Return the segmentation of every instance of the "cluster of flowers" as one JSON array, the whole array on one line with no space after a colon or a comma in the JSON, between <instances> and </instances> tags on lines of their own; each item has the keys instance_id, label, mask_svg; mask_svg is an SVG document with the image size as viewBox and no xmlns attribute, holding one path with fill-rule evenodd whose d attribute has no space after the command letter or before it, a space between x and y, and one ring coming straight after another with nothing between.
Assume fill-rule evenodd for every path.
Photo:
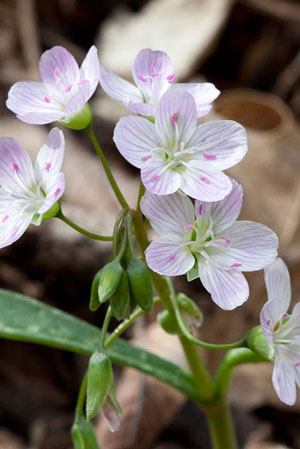
<instances>
[{"instance_id":1,"label":"cluster of flowers","mask_svg":"<svg viewBox=\"0 0 300 449\"><path fill-rule=\"evenodd\" d=\"M299 319L300 307L296 306L291 316L286 314L290 299L290 287L287 269L277 256L278 240L274 232L262 224L249 221L237 221L242 204L243 188L234 180L225 175L223 171L241 161L247 150L246 131L240 124L229 120L211 121L197 126L197 120L209 112L213 102L220 93L211 83L190 83L176 84L171 61L164 52L147 49L140 51L133 64L134 85L99 65L96 47L90 49L80 69L72 55L62 47L54 47L42 55L40 62L41 82L18 82L9 91L7 105L24 123L43 124L57 121L78 129L87 126L90 120L90 112L87 103L99 83L107 94L123 103L133 114L121 118L115 127L114 141L119 151L128 162L141 169L141 179L147 191L141 201L141 210L159 235L146 250L147 265L158 274L173 276L187 273L189 281L199 277L215 303L225 310L231 310L246 301L249 296L248 284L242 272L253 271L265 268L268 300L261 314L262 329L275 354L275 365L273 379L275 389L282 401L291 404L295 402L295 382L300 383L300 359L299 352L300 332ZM30 223L40 224L44 214L59 200L64 190L64 178L61 169L64 147L63 133L54 127L38 155L34 170L25 150L13 139L0 138L0 248L11 244L23 234Z\"/></svg>"}]
</instances>

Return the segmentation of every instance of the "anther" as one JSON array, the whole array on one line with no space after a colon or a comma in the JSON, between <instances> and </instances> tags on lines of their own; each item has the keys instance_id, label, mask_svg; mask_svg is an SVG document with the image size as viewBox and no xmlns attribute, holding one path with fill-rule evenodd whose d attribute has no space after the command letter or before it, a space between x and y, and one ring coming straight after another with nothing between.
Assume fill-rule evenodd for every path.
<instances>
[{"instance_id":1,"label":"anther","mask_svg":"<svg viewBox=\"0 0 300 449\"><path fill-rule=\"evenodd\" d=\"M57 197L61 190L60 188L57 188L54 194L55 197Z\"/></svg>"},{"instance_id":2,"label":"anther","mask_svg":"<svg viewBox=\"0 0 300 449\"><path fill-rule=\"evenodd\" d=\"M158 175L155 174L155 175L151 177L150 181L153 182L154 182L158 179Z\"/></svg>"},{"instance_id":3,"label":"anther","mask_svg":"<svg viewBox=\"0 0 300 449\"><path fill-rule=\"evenodd\" d=\"M176 125L175 124L177 121L179 117L179 114L178 113L174 113L171 117L171 121L172 125Z\"/></svg>"},{"instance_id":4,"label":"anther","mask_svg":"<svg viewBox=\"0 0 300 449\"><path fill-rule=\"evenodd\" d=\"M172 254L169 258L170 260L174 260L176 256L176 254Z\"/></svg>"},{"instance_id":5,"label":"anther","mask_svg":"<svg viewBox=\"0 0 300 449\"><path fill-rule=\"evenodd\" d=\"M200 180L208 184L211 182L206 178L207 177L202 176L201 175Z\"/></svg>"},{"instance_id":6,"label":"anther","mask_svg":"<svg viewBox=\"0 0 300 449\"><path fill-rule=\"evenodd\" d=\"M16 173L17 171L18 173L19 169L18 165L14 162L13 165L13 169Z\"/></svg>"},{"instance_id":7,"label":"anther","mask_svg":"<svg viewBox=\"0 0 300 449\"><path fill-rule=\"evenodd\" d=\"M204 205L202 204L200 204L198 212L200 216L201 215L203 214Z\"/></svg>"},{"instance_id":8,"label":"anther","mask_svg":"<svg viewBox=\"0 0 300 449\"><path fill-rule=\"evenodd\" d=\"M138 75L138 79L142 81L143 82L147 82L147 79L141 75Z\"/></svg>"},{"instance_id":9,"label":"anther","mask_svg":"<svg viewBox=\"0 0 300 449\"><path fill-rule=\"evenodd\" d=\"M224 237L221 237L221 239L225 241L225 242L229 244L230 243L232 242L228 239Z\"/></svg>"},{"instance_id":10,"label":"anther","mask_svg":"<svg viewBox=\"0 0 300 449\"><path fill-rule=\"evenodd\" d=\"M194 230L192 229L194 229L194 225L188 225L184 227L184 231Z\"/></svg>"},{"instance_id":11,"label":"anther","mask_svg":"<svg viewBox=\"0 0 300 449\"><path fill-rule=\"evenodd\" d=\"M175 74L173 73L169 75L166 77L166 78L170 84L174 82L175 78Z\"/></svg>"},{"instance_id":12,"label":"anther","mask_svg":"<svg viewBox=\"0 0 300 449\"><path fill-rule=\"evenodd\" d=\"M205 159L210 160L216 159L216 156L214 155L212 155L205 153L203 155Z\"/></svg>"},{"instance_id":13,"label":"anther","mask_svg":"<svg viewBox=\"0 0 300 449\"><path fill-rule=\"evenodd\" d=\"M147 155L142 157L141 156L141 161L145 162L146 161L152 158L152 155Z\"/></svg>"},{"instance_id":14,"label":"anther","mask_svg":"<svg viewBox=\"0 0 300 449\"><path fill-rule=\"evenodd\" d=\"M44 99L44 100L46 103L50 103L50 98L45 96Z\"/></svg>"},{"instance_id":15,"label":"anther","mask_svg":"<svg viewBox=\"0 0 300 449\"><path fill-rule=\"evenodd\" d=\"M230 268L234 268L241 267L241 264L237 263L235 263L231 265Z\"/></svg>"}]
</instances>

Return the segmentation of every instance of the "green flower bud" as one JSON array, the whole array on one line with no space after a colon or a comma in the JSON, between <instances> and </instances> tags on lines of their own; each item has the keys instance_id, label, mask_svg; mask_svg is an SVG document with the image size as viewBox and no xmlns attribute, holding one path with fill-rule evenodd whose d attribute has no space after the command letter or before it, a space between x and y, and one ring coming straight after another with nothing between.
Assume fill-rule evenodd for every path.
<instances>
[{"instance_id":1,"label":"green flower bud","mask_svg":"<svg viewBox=\"0 0 300 449\"><path fill-rule=\"evenodd\" d=\"M87 421L82 415L76 418L76 419L71 429L71 435L74 449L100 449L100 448L97 442L95 434L94 429L91 423Z\"/></svg>"},{"instance_id":2,"label":"green flower bud","mask_svg":"<svg viewBox=\"0 0 300 449\"><path fill-rule=\"evenodd\" d=\"M86 411L87 419L89 420L94 417L104 402L110 391L113 385L113 374L112 365L110 360L108 356L103 352L95 351L89 360L87 380L87 390Z\"/></svg>"},{"instance_id":3,"label":"green flower bud","mask_svg":"<svg viewBox=\"0 0 300 449\"><path fill-rule=\"evenodd\" d=\"M98 295L100 304L106 302L112 295L116 290L121 279L122 273L123 273L123 269L119 261L115 259L115 260L109 263L102 268L99 279L98 286Z\"/></svg>"},{"instance_id":4,"label":"green flower bud","mask_svg":"<svg viewBox=\"0 0 300 449\"><path fill-rule=\"evenodd\" d=\"M133 297L137 304L146 312L152 312L153 302L152 284L149 270L145 263L134 256L130 261L127 269L127 273L130 289Z\"/></svg>"},{"instance_id":5,"label":"green flower bud","mask_svg":"<svg viewBox=\"0 0 300 449\"><path fill-rule=\"evenodd\" d=\"M274 355L274 351L273 347L269 344L262 331L262 330L261 326L255 326L254 328L250 330L248 334L247 333L246 341L248 348L260 356L264 359L271 361L273 360Z\"/></svg>"},{"instance_id":6,"label":"green flower bud","mask_svg":"<svg viewBox=\"0 0 300 449\"><path fill-rule=\"evenodd\" d=\"M65 126L71 129L76 130L81 130L86 128L91 124L92 118L92 112L90 107L88 103L86 103L81 109L80 111L70 117L67 117L58 121L61 123Z\"/></svg>"},{"instance_id":7,"label":"green flower bud","mask_svg":"<svg viewBox=\"0 0 300 449\"><path fill-rule=\"evenodd\" d=\"M89 309L92 311L96 311L100 306L98 291L99 279L100 279L101 271L103 270L99 270L94 277L92 282L91 289L90 298Z\"/></svg>"},{"instance_id":8,"label":"green flower bud","mask_svg":"<svg viewBox=\"0 0 300 449\"><path fill-rule=\"evenodd\" d=\"M130 293L128 281L126 272L123 268L122 276L121 274L121 279L116 290L109 299L110 304L112 309L112 314L118 321L124 318L128 318L130 311Z\"/></svg>"},{"instance_id":9,"label":"green flower bud","mask_svg":"<svg viewBox=\"0 0 300 449\"><path fill-rule=\"evenodd\" d=\"M168 310L164 310L160 312L159 312L157 316L158 321L163 329L168 333L171 334L182 335L182 334L178 326L176 318L174 314Z\"/></svg>"}]
</instances>

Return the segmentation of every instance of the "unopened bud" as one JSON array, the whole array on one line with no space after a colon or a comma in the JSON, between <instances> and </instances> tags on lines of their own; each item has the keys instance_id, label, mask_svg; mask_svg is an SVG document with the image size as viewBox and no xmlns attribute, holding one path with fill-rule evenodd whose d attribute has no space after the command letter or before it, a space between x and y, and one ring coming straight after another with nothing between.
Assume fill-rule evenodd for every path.
<instances>
[{"instance_id":1,"label":"unopened bud","mask_svg":"<svg viewBox=\"0 0 300 449\"><path fill-rule=\"evenodd\" d=\"M87 421L82 415L76 418L76 419L71 429L71 435L74 449L100 449L100 448L97 442L95 434L94 429L91 423Z\"/></svg>"},{"instance_id":2,"label":"unopened bud","mask_svg":"<svg viewBox=\"0 0 300 449\"><path fill-rule=\"evenodd\" d=\"M151 312L153 305L153 299L152 284L149 270L145 263L135 257L131 258L131 259L127 269L127 273L130 289L133 297L138 306L146 312Z\"/></svg>"},{"instance_id":3,"label":"unopened bud","mask_svg":"<svg viewBox=\"0 0 300 449\"><path fill-rule=\"evenodd\" d=\"M114 292L109 299L112 311L112 315L118 320L120 320L124 318L128 318L130 311L130 293L127 276L126 272L123 268L123 270L120 281L117 288Z\"/></svg>"},{"instance_id":4,"label":"unopened bud","mask_svg":"<svg viewBox=\"0 0 300 449\"><path fill-rule=\"evenodd\" d=\"M99 270L95 275L92 282L91 289L90 297L89 308L92 311L96 311L100 305L98 290L99 281L101 272L103 270Z\"/></svg>"},{"instance_id":5,"label":"unopened bud","mask_svg":"<svg viewBox=\"0 0 300 449\"><path fill-rule=\"evenodd\" d=\"M111 296L116 290L121 279L122 273L123 273L123 269L119 261L114 260L103 267L100 274L98 286L98 295L100 304L101 304L108 300Z\"/></svg>"}]
</instances>

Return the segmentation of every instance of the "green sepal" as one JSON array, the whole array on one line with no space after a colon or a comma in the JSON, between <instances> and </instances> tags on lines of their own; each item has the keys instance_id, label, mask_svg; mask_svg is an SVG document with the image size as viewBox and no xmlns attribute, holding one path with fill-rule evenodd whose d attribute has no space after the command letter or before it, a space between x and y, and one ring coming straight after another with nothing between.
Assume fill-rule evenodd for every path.
<instances>
[{"instance_id":1,"label":"green sepal","mask_svg":"<svg viewBox=\"0 0 300 449\"><path fill-rule=\"evenodd\" d=\"M247 335L245 340L248 347L250 349L255 353L264 359L270 361L272 361L274 357L274 349L268 342L266 338L263 333L261 326L256 326L251 329Z\"/></svg>"},{"instance_id":2,"label":"green sepal","mask_svg":"<svg viewBox=\"0 0 300 449\"><path fill-rule=\"evenodd\" d=\"M89 360L87 380L87 388L86 411L88 421L94 417L105 400L110 391L113 384L113 374L112 365L109 357L103 352L95 351Z\"/></svg>"},{"instance_id":3,"label":"green sepal","mask_svg":"<svg viewBox=\"0 0 300 449\"><path fill-rule=\"evenodd\" d=\"M74 449L100 449L99 445L98 445L94 430L93 425L89 422L81 415L76 417L75 421L71 429L71 435Z\"/></svg>"},{"instance_id":4,"label":"green sepal","mask_svg":"<svg viewBox=\"0 0 300 449\"><path fill-rule=\"evenodd\" d=\"M100 304L98 290L99 281L102 269L95 274L95 275L92 282L91 289L90 297L89 308L92 311L96 311L100 306Z\"/></svg>"},{"instance_id":5,"label":"green sepal","mask_svg":"<svg viewBox=\"0 0 300 449\"><path fill-rule=\"evenodd\" d=\"M130 293L128 281L126 272L123 268L123 270L120 281L116 290L109 299L112 311L112 315L119 321L124 318L128 318L130 314Z\"/></svg>"},{"instance_id":6,"label":"green sepal","mask_svg":"<svg viewBox=\"0 0 300 449\"><path fill-rule=\"evenodd\" d=\"M196 263L193 268L188 271L187 274L187 278L188 282L190 282L194 280L199 277L199 273L197 263Z\"/></svg>"},{"instance_id":7,"label":"green sepal","mask_svg":"<svg viewBox=\"0 0 300 449\"><path fill-rule=\"evenodd\" d=\"M157 319L161 326L165 331L166 332L170 334L182 335L182 332L181 332L177 323L177 320L174 313L169 311L170 310L164 310L160 312L159 312L157 316Z\"/></svg>"},{"instance_id":8,"label":"green sepal","mask_svg":"<svg viewBox=\"0 0 300 449\"><path fill-rule=\"evenodd\" d=\"M146 312L151 312L153 307L153 299L152 284L149 270L145 263L133 256L127 268L127 273L130 289L133 297L138 306Z\"/></svg>"},{"instance_id":9,"label":"green sepal","mask_svg":"<svg viewBox=\"0 0 300 449\"><path fill-rule=\"evenodd\" d=\"M115 259L103 267L100 274L98 286L98 295L100 304L106 302L112 295L116 290L121 279L122 273L123 273L123 269L119 261Z\"/></svg>"},{"instance_id":10,"label":"green sepal","mask_svg":"<svg viewBox=\"0 0 300 449\"><path fill-rule=\"evenodd\" d=\"M57 201L51 208L42 215L42 219L43 221L46 220L53 218L54 218L61 209L61 206L59 201Z\"/></svg>"},{"instance_id":11,"label":"green sepal","mask_svg":"<svg viewBox=\"0 0 300 449\"><path fill-rule=\"evenodd\" d=\"M88 103L84 103L86 104L80 109L80 111L73 115L69 117L59 120L60 123L69 128L75 130L81 130L86 128L91 124L92 120L92 112L90 107Z\"/></svg>"}]
</instances>

